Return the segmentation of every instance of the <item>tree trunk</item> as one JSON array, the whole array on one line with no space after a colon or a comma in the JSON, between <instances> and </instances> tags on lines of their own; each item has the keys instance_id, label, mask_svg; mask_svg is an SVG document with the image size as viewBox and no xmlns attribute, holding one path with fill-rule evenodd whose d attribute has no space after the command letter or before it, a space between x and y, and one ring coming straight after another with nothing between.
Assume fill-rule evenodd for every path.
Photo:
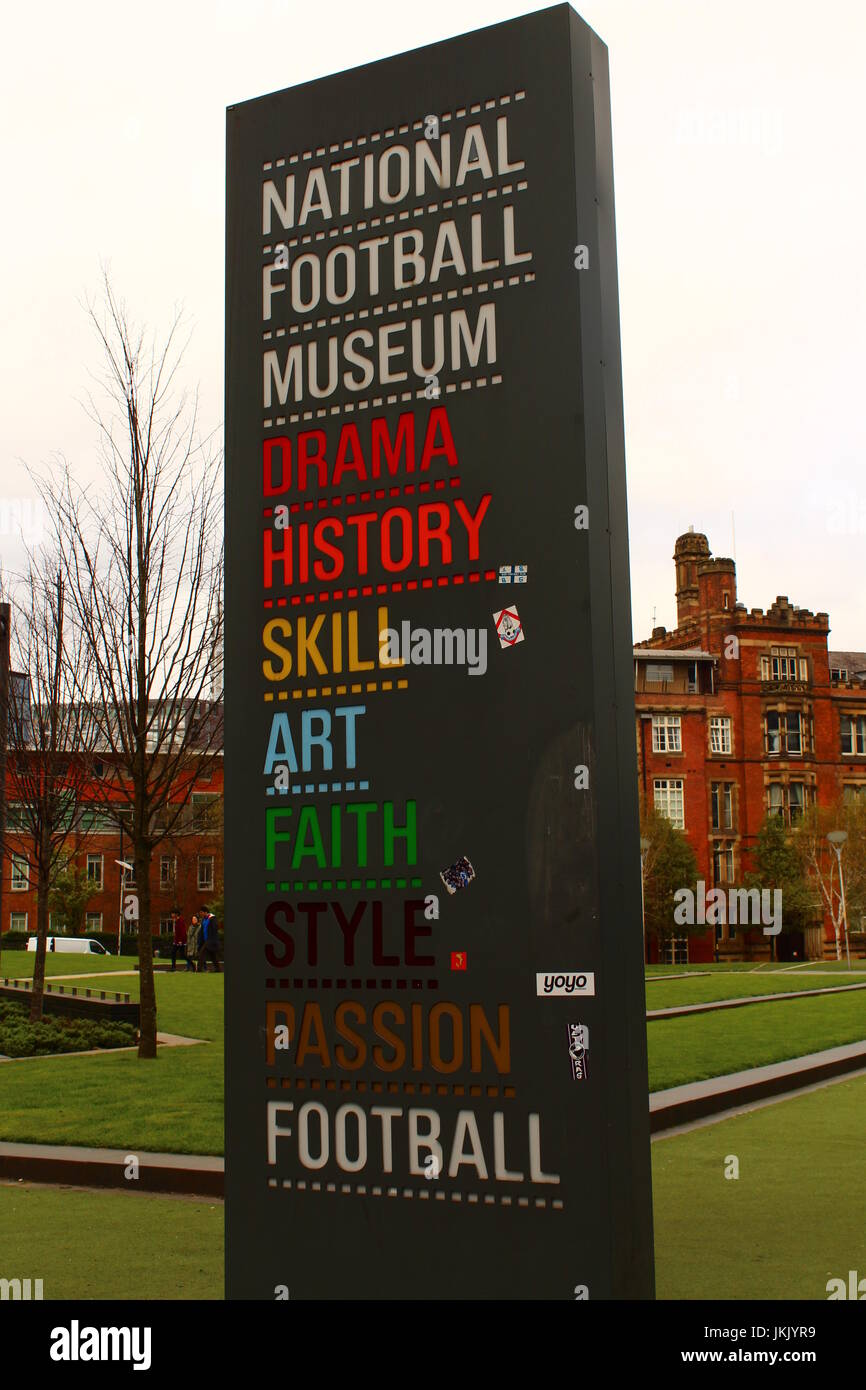
<instances>
[{"instance_id":1,"label":"tree trunk","mask_svg":"<svg viewBox=\"0 0 866 1390\"><path fill-rule=\"evenodd\" d=\"M137 836L134 854L135 874L139 904L138 941L140 986L140 1034L138 1055L140 1059L153 1059L157 1057L157 1017L153 961L153 941L151 928L150 873L150 849L146 842Z\"/></svg>"},{"instance_id":2,"label":"tree trunk","mask_svg":"<svg viewBox=\"0 0 866 1390\"><path fill-rule=\"evenodd\" d=\"M37 945L33 976L30 1011L30 1022L41 1020L43 1010L47 940L49 922L48 883L49 876L47 868L39 866L37 873Z\"/></svg>"}]
</instances>

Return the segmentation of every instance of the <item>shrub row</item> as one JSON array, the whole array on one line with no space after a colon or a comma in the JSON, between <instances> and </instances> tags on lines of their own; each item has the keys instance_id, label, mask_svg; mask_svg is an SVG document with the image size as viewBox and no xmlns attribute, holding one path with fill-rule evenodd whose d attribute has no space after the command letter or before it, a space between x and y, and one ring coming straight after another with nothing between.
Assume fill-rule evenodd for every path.
<instances>
[{"instance_id":1,"label":"shrub row","mask_svg":"<svg viewBox=\"0 0 866 1390\"><path fill-rule=\"evenodd\" d=\"M15 1057L35 1056L133 1045L136 1039L136 1029L129 1023L47 1015L34 1024L29 1021L28 1007L13 1001L0 1000L0 1055Z\"/></svg>"}]
</instances>

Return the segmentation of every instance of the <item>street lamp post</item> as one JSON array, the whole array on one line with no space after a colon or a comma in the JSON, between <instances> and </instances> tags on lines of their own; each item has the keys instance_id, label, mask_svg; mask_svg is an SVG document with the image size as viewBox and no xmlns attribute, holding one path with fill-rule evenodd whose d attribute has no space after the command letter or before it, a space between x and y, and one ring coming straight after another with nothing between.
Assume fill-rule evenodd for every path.
<instances>
[{"instance_id":1,"label":"street lamp post","mask_svg":"<svg viewBox=\"0 0 866 1390\"><path fill-rule=\"evenodd\" d=\"M847 915L842 857L842 850L848 838L847 832L843 830L828 833L827 838L836 855L838 864L840 883L840 920L844 925L847 968L850 972L851 967ZM831 901L831 915L837 934L837 959L840 958L838 942L838 923L832 909L832 898Z\"/></svg>"},{"instance_id":2,"label":"street lamp post","mask_svg":"<svg viewBox=\"0 0 866 1390\"><path fill-rule=\"evenodd\" d=\"M118 930L118 948L117 953L119 958L121 952L121 945L123 914L123 899L125 883L125 872L128 870L132 871L134 866L123 860L116 859L114 862L121 867L120 884L119 909Z\"/></svg>"},{"instance_id":3,"label":"street lamp post","mask_svg":"<svg viewBox=\"0 0 866 1390\"><path fill-rule=\"evenodd\" d=\"M641 837L640 842L641 886L641 902L644 963L646 964L646 956L645 909L645 892L644 883L645 863L646 857L650 847L650 842L646 837Z\"/></svg>"}]
</instances>

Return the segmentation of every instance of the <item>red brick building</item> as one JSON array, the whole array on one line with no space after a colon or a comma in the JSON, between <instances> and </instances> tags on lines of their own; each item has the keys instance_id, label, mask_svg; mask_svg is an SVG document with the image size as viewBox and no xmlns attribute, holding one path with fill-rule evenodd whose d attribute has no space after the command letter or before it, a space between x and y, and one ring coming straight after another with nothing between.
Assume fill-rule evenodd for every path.
<instances>
[{"instance_id":1,"label":"red brick building","mask_svg":"<svg viewBox=\"0 0 866 1390\"><path fill-rule=\"evenodd\" d=\"M706 536L691 530L675 542L677 628L671 633L660 627L635 648L635 694L639 787L642 804L656 807L684 831L696 854L699 874L709 889L742 883L763 817L771 810L793 826L809 804L830 805L842 795L866 796L866 653L835 653L828 650L829 616L794 606L782 595L765 612L738 602L734 560L712 557ZM701 936L673 939L666 949L669 959L700 961L770 955L769 936L721 924ZM836 953L831 925L816 926L777 938L778 954L812 958Z\"/></svg>"},{"instance_id":2,"label":"red brick building","mask_svg":"<svg viewBox=\"0 0 866 1390\"><path fill-rule=\"evenodd\" d=\"M169 931L171 908L179 906L187 921L223 889L223 772L222 755L203 755L187 809L170 835L157 846L152 862L151 886L152 931ZM135 892L134 870L122 869L117 860L132 864L130 835L122 833L116 821L94 803L98 791L93 787L94 806L79 807L63 851L74 866L83 869L93 884L93 894L86 907L85 932L117 932L121 913L121 875L125 889ZM6 850L2 865L2 931L36 931L36 895L31 883L29 859L31 843L24 829L27 823L15 801L15 787L11 774L6 777ZM52 911L49 931L60 935L69 927ZM221 719L221 707L214 704L211 718Z\"/></svg>"}]
</instances>

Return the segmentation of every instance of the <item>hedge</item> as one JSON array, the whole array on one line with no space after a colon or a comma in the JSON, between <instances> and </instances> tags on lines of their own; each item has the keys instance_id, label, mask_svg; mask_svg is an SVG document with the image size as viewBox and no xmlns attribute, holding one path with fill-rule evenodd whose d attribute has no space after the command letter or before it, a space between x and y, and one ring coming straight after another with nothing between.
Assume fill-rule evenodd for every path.
<instances>
[{"instance_id":1,"label":"hedge","mask_svg":"<svg viewBox=\"0 0 866 1390\"><path fill-rule=\"evenodd\" d=\"M95 1048L109 1048L131 1046L136 1042L136 1030L132 1024L117 1021L47 1015L33 1024L29 1020L27 1007L12 1001L1 1000L0 1005L0 1055L14 1058L83 1051Z\"/></svg>"}]
</instances>

